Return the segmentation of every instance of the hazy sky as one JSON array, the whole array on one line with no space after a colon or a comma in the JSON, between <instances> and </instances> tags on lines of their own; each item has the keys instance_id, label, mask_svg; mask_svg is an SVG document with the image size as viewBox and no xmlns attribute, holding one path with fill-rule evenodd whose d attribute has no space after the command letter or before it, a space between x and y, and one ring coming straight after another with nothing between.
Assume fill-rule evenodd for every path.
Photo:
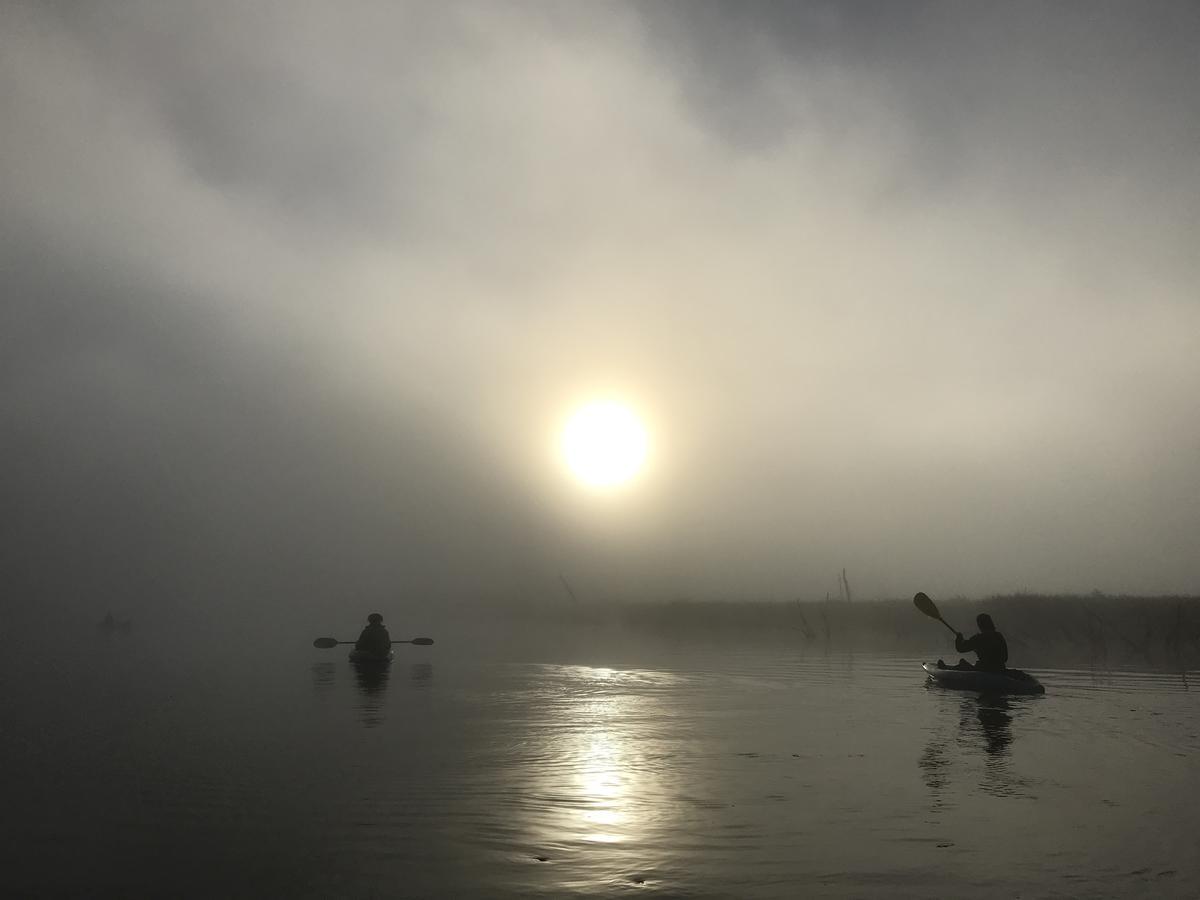
<instances>
[{"instance_id":1,"label":"hazy sky","mask_svg":"<svg viewBox=\"0 0 1200 900\"><path fill-rule=\"evenodd\" d=\"M824 597L844 566L859 597L1105 590L1144 593L1200 591L1200 54L1200 8L1193 4L1107 3L171 3L6 3L0 11L0 382L4 597L26 607L79 596L99 605L205 601L210 596L489 599L562 594L561 572L582 598ZM596 395L621 397L644 415L654 442L648 469L626 490L599 496L571 482L554 452L554 433L574 404Z\"/></svg>"}]
</instances>

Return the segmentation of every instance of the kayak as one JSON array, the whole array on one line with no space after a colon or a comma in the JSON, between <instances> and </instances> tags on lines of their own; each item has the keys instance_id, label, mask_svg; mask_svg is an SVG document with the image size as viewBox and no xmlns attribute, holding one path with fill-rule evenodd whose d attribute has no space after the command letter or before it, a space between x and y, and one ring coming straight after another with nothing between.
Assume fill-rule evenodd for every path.
<instances>
[{"instance_id":1,"label":"kayak","mask_svg":"<svg viewBox=\"0 0 1200 900\"><path fill-rule=\"evenodd\" d=\"M987 693L1027 694L1031 695L1044 693L1044 686L1034 677L1020 670L1006 669L1003 673L951 668L938 668L935 664L926 663L922 665L929 681L943 687Z\"/></svg>"},{"instance_id":2,"label":"kayak","mask_svg":"<svg viewBox=\"0 0 1200 900\"><path fill-rule=\"evenodd\" d=\"M356 649L349 652L349 660L354 663L369 664L374 664L378 665L390 663L394 657L394 653L389 650L385 653L374 652L370 651L361 651Z\"/></svg>"}]
</instances>

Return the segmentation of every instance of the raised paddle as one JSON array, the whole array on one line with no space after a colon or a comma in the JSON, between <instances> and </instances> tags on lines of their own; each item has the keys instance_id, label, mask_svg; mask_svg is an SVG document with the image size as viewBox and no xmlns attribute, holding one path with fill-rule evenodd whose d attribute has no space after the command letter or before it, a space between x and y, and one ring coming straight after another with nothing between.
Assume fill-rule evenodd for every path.
<instances>
[{"instance_id":1,"label":"raised paddle","mask_svg":"<svg viewBox=\"0 0 1200 900\"><path fill-rule=\"evenodd\" d=\"M338 641L337 639L325 637L327 638L318 638L313 641L313 646L322 649L327 649L346 644L354 644L358 642L354 641ZM431 645L434 643L433 639L424 637L408 640L394 640L389 643L395 644L402 643L409 643L417 645Z\"/></svg>"},{"instance_id":2,"label":"raised paddle","mask_svg":"<svg viewBox=\"0 0 1200 900\"><path fill-rule=\"evenodd\" d=\"M959 632L946 622L929 596L923 592L918 592L913 599L914 604L916 608L926 615L939 621L957 636Z\"/></svg>"}]
</instances>

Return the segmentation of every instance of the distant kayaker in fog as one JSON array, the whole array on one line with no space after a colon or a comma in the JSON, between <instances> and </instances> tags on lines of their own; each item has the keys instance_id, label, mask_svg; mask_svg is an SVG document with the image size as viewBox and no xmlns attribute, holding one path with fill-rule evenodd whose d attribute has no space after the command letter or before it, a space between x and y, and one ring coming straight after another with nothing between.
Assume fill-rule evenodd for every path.
<instances>
[{"instance_id":1,"label":"distant kayaker in fog","mask_svg":"<svg viewBox=\"0 0 1200 900\"><path fill-rule=\"evenodd\" d=\"M361 633L355 644L355 651L384 655L390 651L391 643L390 635L383 623L383 616L378 613L371 613L368 618L368 624Z\"/></svg>"},{"instance_id":2,"label":"distant kayaker in fog","mask_svg":"<svg viewBox=\"0 0 1200 900\"><path fill-rule=\"evenodd\" d=\"M962 633L956 632L956 649L959 653L976 652L979 661L973 666L965 660L960 660L959 667L971 667L983 671L1004 672L1008 661L1008 650L1005 638L996 628L989 614L981 613L976 618L980 633L965 639Z\"/></svg>"}]
</instances>

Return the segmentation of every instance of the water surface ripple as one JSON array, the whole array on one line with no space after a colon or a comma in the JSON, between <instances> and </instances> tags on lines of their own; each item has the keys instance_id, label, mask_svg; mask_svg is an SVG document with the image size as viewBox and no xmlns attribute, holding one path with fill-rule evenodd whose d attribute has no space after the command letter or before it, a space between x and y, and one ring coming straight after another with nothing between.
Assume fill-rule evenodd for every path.
<instances>
[{"instance_id":1,"label":"water surface ripple","mask_svg":"<svg viewBox=\"0 0 1200 900\"><path fill-rule=\"evenodd\" d=\"M1048 692L1044 697L983 697L926 686L917 659L800 656L769 649L674 645L610 660L494 657L442 647L405 651L386 672L357 672L344 657L298 653L211 666L197 659L174 667L99 651L77 670L53 672L8 702L4 757L9 888L27 896L596 897L639 895L662 897L1200 897L1194 835L1200 832L1196 674L1038 670Z\"/></svg>"}]
</instances>

